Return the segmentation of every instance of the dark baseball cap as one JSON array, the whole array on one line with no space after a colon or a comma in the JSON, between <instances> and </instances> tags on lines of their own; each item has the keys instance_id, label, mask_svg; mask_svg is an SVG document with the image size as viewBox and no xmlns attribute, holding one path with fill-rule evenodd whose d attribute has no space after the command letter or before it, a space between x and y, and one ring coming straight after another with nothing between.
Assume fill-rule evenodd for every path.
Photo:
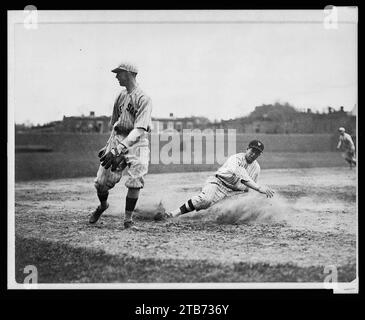
<instances>
[{"instance_id":1,"label":"dark baseball cap","mask_svg":"<svg viewBox=\"0 0 365 320\"><path fill-rule=\"evenodd\" d=\"M262 142L258 140L252 140L249 144L248 146L249 148L253 148L261 152L263 152L264 148L264 146Z\"/></svg>"}]
</instances>

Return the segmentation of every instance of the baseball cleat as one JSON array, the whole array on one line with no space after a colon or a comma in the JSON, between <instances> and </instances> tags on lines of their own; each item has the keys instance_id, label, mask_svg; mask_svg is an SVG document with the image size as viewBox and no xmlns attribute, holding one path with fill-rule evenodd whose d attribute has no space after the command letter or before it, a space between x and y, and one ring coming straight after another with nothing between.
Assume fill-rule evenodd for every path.
<instances>
[{"instance_id":1,"label":"baseball cleat","mask_svg":"<svg viewBox=\"0 0 365 320\"><path fill-rule=\"evenodd\" d=\"M140 230L135 226L134 221L130 220L126 220L128 221L124 221L124 228L127 229L136 230L134 231Z\"/></svg>"},{"instance_id":2,"label":"baseball cleat","mask_svg":"<svg viewBox=\"0 0 365 320\"><path fill-rule=\"evenodd\" d=\"M105 208L103 208L99 205L91 215L89 219L89 223L96 223L99 219L101 215L109 206L109 204L107 204Z\"/></svg>"},{"instance_id":3,"label":"baseball cleat","mask_svg":"<svg viewBox=\"0 0 365 320\"><path fill-rule=\"evenodd\" d=\"M157 221L165 221L171 218L172 218L172 214L167 212L156 212L158 213L154 216L154 220Z\"/></svg>"}]
</instances>

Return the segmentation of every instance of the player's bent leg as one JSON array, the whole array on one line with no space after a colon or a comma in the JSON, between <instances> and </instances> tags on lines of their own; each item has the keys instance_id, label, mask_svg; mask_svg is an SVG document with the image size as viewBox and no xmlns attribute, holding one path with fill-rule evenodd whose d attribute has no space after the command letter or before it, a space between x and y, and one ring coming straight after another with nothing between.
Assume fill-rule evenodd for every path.
<instances>
[{"instance_id":1,"label":"player's bent leg","mask_svg":"<svg viewBox=\"0 0 365 320\"><path fill-rule=\"evenodd\" d=\"M107 192L115 186L115 184L119 182L121 178L122 174L122 173L117 171L113 172L109 169L105 169L104 167L100 165L98 170L97 175L94 181L94 185L98 193L105 193Z\"/></svg>"},{"instance_id":2,"label":"player's bent leg","mask_svg":"<svg viewBox=\"0 0 365 320\"><path fill-rule=\"evenodd\" d=\"M197 211L209 208L212 205L213 199L207 196L205 193L201 192L200 194L195 196L191 198L193 205L196 211Z\"/></svg>"},{"instance_id":3,"label":"player's bent leg","mask_svg":"<svg viewBox=\"0 0 365 320\"><path fill-rule=\"evenodd\" d=\"M172 212L158 212L154 218L157 221L166 220L170 218L174 218L192 211L197 211L208 208L215 203L226 196L222 191L219 184L217 184L215 180L207 183L203 188L200 194L194 196L180 207Z\"/></svg>"},{"instance_id":4,"label":"player's bent leg","mask_svg":"<svg viewBox=\"0 0 365 320\"><path fill-rule=\"evenodd\" d=\"M126 172L129 176L125 183L125 187L133 189L140 189L144 187L144 176L148 174L149 158L149 151L148 146L140 146L142 147L137 147L133 149L133 150L130 154L126 155L126 160L128 164L128 169L127 167Z\"/></svg>"},{"instance_id":5,"label":"player's bent leg","mask_svg":"<svg viewBox=\"0 0 365 320\"><path fill-rule=\"evenodd\" d=\"M351 152L351 161L354 166L356 166L356 162L355 153L353 152Z\"/></svg>"},{"instance_id":6,"label":"player's bent leg","mask_svg":"<svg viewBox=\"0 0 365 320\"><path fill-rule=\"evenodd\" d=\"M178 208L170 212L165 211L164 209L160 211L159 211L155 214L154 219L156 221L165 221L171 218L175 218L181 215L195 210L195 208L192 203L191 199L188 200L188 201Z\"/></svg>"},{"instance_id":7,"label":"player's bent leg","mask_svg":"<svg viewBox=\"0 0 365 320\"><path fill-rule=\"evenodd\" d=\"M129 188L128 191L126 199L125 213L124 222L124 226L126 229L132 227L136 229L135 225L134 227L134 222L132 218L133 212L136 206L136 204L138 200L140 188Z\"/></svg>"},{"instance_id":8,"label":"player's bent leg","mask_svg":"<svg viewBox=\"0 0 365 320\"><path fill-rule=\"evenodd\" d=\"M136 230L132 217L139 195L140 189L144 187L144 176L148 173L149 155L149 151L148 146L139 146L134 148L131 153L126 156L126 159L128 164L128 168L126 171L129 176L124 185L128 188L128 192L126 200L125 216L124 223L124 227L127 228L134 227Z\"/></svg>"},{"instance_id":9,"label":"player's bent leg","mask_svg":"<svg viewBox=\"0 0 365 320\"><path fill-rule=\"evenodd\" d=\"M94 181L94 185L96 189L98 198L100 202L98 206L91 214L89 219L89 223L96 223L99 219L102 214L109 206L107 201L110 189L114 187L116 183L120 181L121 175L120 173L115 173L110 171L110 168L106 169L100 165L99 168L96 179Z\"/></svg>"},{"instance_id":10,"label":"player's bent leg","mask_svg":"<svg viewBox=\"0 0 365 320\"><path fill-rule=\"evenodd\" d=\"M155 215L154 219L157 221L163 221L168 219L177 217L183 214L194 211L195 209L194 205L192 204L192 200L190 199L177 209L170 212L159 212Z\"/></svg>"},{"instance_id":11,"label":"player's bent leg","mask_svg":"<svg viewBox=\"0 0 365 320\"><path fill-rule=\"evenodd\" d=\"M208 208L225 197L226 197L226 192L222 189L223 187L221 184L215 181L211 181L213 182L208 182L203 188L200 194L192 198L192 202L195 209L197 211Z\"/></svg>"},{"instance_id":12,"label":"player's bent leg","mask_svg":"<svg viewBox=\"0 0 365 320\"><path fill-rule=\"evenodd\" d=\"M128 193L127 193L125 210L124 221L124 225L125 229L133 227L133 229L137 230L137 228L134 224L134 222L132 218L133 214L139 195L140 190L144 185L144 181L143 177L134 177L136 178L129 177L126 182L125 185L128 189Z\"/></svg>"},{"instance_id":13,"label":"player's bent leg","mask_svg":"<svg viewBox=\"0 0 365 320\"><path fill-rule=\"evenodd\" d=\"M345 159L348 163L350 167L351 170L353 166L356 166L356 160L354 156L354 152L353 151L349 151L345 153Z\"/></svg>"},{"instance_id":14,"label":"player's bent leg","mask_svg":"<svg viewBox=\"0 0 365 320\"><path fill-rule=\"evenodd\" d=\"M93 223L92 224L96 223L99 219L101 215L109 206L110 205L106 202L107 203L101 204L94 210L90 216L89 221L89 223Z\"/></svg>"}]
</instances>

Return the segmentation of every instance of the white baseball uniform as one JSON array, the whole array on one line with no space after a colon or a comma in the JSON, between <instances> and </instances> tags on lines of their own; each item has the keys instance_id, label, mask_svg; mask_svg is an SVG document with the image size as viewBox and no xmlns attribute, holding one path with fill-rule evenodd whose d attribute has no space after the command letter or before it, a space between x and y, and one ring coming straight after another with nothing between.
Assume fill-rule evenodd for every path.
<instances>
[{"instance_id":1,"label":"white baseball uniform","mask_svg":"<svg viewBox=\"0 0 365 320\"><path fill-rule=\"evenodd\" d=\"M346 132L342 135L340 135L339 140L338 147L339 149L342 145L344 149L343 157L348 161L355 161L355 157L354 159L355 153L355 146L351 136L347 133Z\"/></svg>"},{"instance_id":2,"label":"white baseball uniform","mask_svg":"<svg viewBox=\"0 0 365 320\"><path fill-rule=\"evenodd\" d=\"M191 198L192 203L196 211L207 208L226 197L234 195L238 193L247 192L250 190L242 181L248 181L252 180L256 183L258 179L260 171L259 163L255 160L249 164L245 158L245 153L239 153L229 157L223 165L217 171L214 175L208 179L200 194Z\"/></svg>"},{"instance_id":3,"label":"white baseball uniform","mask_svg":"<svg viewBox=\"0 0 365 320\"><path fill-rule=\"evenodd\" d=\"M143 188L144 184L144 176L148 173L149 157L149 153L148 131L150 131L151 125L152 101L137 85L131 93L128 93L126 89L122 90L115 101L111 121L113 129L107 143L106 153L122 142L134 128L143 128L145 131L133 146L129 148L129 153L125 156L128 168L119 168L112 173L111 168L106 169L100 164L95 181L95 186L99 193L103 193L114 187L120 180L123 174L130 175L124 184L128 188Z\"/></svg>"}]
</instances>

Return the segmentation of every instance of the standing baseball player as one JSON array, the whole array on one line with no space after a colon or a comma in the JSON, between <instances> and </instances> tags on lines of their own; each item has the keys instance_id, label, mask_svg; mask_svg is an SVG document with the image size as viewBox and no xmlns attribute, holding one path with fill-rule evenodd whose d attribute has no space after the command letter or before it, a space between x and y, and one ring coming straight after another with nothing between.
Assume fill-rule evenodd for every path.
<instances>
[{"instance_id":1,"label":"standing baseball player","mask_svg":"<svg viewBox=\"0 0 365 320\"><path fill-rule=\"evenodd\" d=\"M144 176L148 173L149 156L150 152L149 149L148 132L150 131L151 123L152 101L140 88L136 81L136 76L138 72L137 67L128 63L122 63L111 72L115 73L120 86L125 87L115 100L113 112L111 119L111 125L113 129L105 147L100 150L98 155L101 163L99 167L95 181L95 186L100 204L91 215L89 221L91 223L96 223L102 214L109 206L107 201L109 192L120 180L123 175L128 175L125 185L128 189L125 206L124 223L125 228L135 227L132 217L139 195L140 190L144 185Z\"/></svg>"},{"instance_id":2,"label":"standing baseball player","mask_svg":"<svg viewBox=\"0 0 365 320\"><path fill-rule=\"evenodd\" d=\"M179 208L171 212L158 212L155 217L156 221L166 220L195 210L198 211L202 209L206 209L226 197L243 192L248 192L250 188L269 197L273 196L274 192L270 187L260 186L257 183L260 171L260 166L256 159L261 155L264 149L263 143L258 140L254 140L249 143L246 152L236 154L229 157L223 165L217 171L213 176L209 177L200 194L194 196L185 203Z\"/></svg>"},{"instance_id":3,"label":"standing baseball player","mask_svg":"<svg viewBox=\"0 0 365 320\"><path fill-rule=\"evenodd\" d=\"M355 146L353 141L351 137L348 133L345 132L345 128L341 127L338 130L340 134L339 139L338 146L337 144L337 149L340 149L342 146L344 150L343 155L344 159L349 163L351 170L353 165L356 166L355 151Z\"/></svg>"}]
</instances>

